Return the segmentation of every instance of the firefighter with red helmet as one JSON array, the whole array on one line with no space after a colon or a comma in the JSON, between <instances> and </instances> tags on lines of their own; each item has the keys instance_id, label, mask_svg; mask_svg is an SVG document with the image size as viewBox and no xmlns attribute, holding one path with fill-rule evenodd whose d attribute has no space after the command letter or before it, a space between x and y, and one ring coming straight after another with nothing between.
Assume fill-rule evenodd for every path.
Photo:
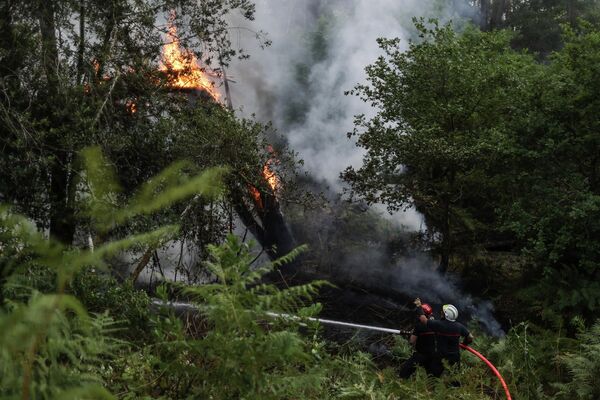
<instances>
[{"instance_id":1,"label":"firefighter with red helmet","mask_svg":"<svg viewBox=\"0 0 600 400\"><path fill-rule=\"evenodd\" d=\"M436 355L436 338L435 334L432 330L428 329L426 325L417 322L414 329L409 339L410 344L414 347L415 351L409 359L401 366L399 374L401 378L409 378L416 370L417 366L422 366L426 370L428 374L437 375L434 367L434 363ZM419 304L420 313L433 320L433 311L431 306L427 304Z\"/></svg>"}]
</instances>

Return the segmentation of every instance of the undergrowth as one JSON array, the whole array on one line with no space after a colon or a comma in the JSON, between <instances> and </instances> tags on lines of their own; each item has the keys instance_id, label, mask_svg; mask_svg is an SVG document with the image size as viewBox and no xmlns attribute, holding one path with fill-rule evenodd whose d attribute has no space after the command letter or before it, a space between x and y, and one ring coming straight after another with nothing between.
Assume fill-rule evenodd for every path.
<instances>
[{"instance_id":1,"label":"undergrowth","mask_svg":"<svg viewBox=\"0 0 600 400\"><path fill-rule=\"evenodd\" d=\"M102 242L93 250L68 249L45 237L28 220L3 207L0 211L0 260L3 304L0 309L0 394L1 398L41 399L67 398L82 399L134 399L145 398L178 399L475 399L504 398L501 387L483 364L465 353L461 367L448 370L439 380L429 377L420 369L412 379L400 380L395 369L411 353L403 339L397 339L392 367L379 368L370 354L351 346L342 351L321 336L319 326L306 318L318 315L321 307L312 300L325 281L282 289L263 282L263 276L297 256L302 247L281 259L254 269L251 247L232 234L220 245L209 246L210 259L206 265L215 278L214 283L180 288L197 307L195 315L182 319L168 303L168 291L162 287L157 293L165 303L153 312L148 295L110 277L105 260L128 249L168 239L178 228L171 226L148 232L138 232L125 239ZM517 325L501 340L480 335L474 345L496 364L507 380L515 399L598 399L600 395L595 379L600 371L600 322L588 329L575 319L579 336L568 338L566 328L546 329L526 324ZM218 170L188 178L180 165L164 172L139 191L138 196L123 207L111 204L116 185L107 181L111 170L98 152L90 149L84 157L95 172L86 174L90 220L105 233L141 215L153 213L168 204L196 194L218 195ZM270 313L293 314L299 318L280 318ZM176 174L178 185L165 183Z\"/></svg>"}]
</instances>

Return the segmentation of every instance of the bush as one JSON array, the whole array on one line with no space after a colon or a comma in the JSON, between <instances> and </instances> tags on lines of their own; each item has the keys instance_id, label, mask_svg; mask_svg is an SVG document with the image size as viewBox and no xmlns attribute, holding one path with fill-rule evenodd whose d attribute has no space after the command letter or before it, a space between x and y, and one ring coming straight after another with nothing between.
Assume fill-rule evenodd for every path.
<instances>
[{"instance_id":1,"label":"bush","mask_svg":"<svg viewBox=\"0 0 600 400\"><path fill-rule=\"evenodd\" d=\"M87 302L90 308L114 311L140 330L148 312L148 299L128 286L119 286L106 276L94 276L92 268L104 268L104 259L136 246L145 246L170 239L177 230L176 226L166 226L150 232L133 233L124 239L106 242L91 251L70 249L46 237L26 218L16 214L6 207L0 207L0 258L2 294L13 294L12 298L4 298L0 310L0 392L2 396L40 399L53 398L113 398L101 384L110 382L116 363L112 358L118 355L123 359L132 351L115 338L117 329L113 319L106 314L90 316L81 302L66 291L69 287ZM87 183L81 186L89 189L86 212L98 230L105 233L141 215L150 214L172 203L195 194L218 194L220 170L212 170L196 177L189 178L183 170L184 164L176 164L142 187L138 195L125 207L119 208L112 202L117 186L109 179L113 175L99 151L91 148L84 153ZM31 286L44 286L49 293L43 294Z\"/></svg>"},{"instance_id":2,"label":"bush","mask_svg":"<svg viewBox=\"0 0 600 400\"><path fill-rule=\"evenodd\" d=\"M74 296L78 298L87 309L91 312L101 313L108 312L115 320L120 322L121 329L120 334L129 339L141 339L147 335L150 327L150 318L149 314L150 300L146 292L135 289L130 280L120 283L112 276L100 273L93 268L86 268L76 276L71 283L70 290Z\"/></svg>"}]
</instances>

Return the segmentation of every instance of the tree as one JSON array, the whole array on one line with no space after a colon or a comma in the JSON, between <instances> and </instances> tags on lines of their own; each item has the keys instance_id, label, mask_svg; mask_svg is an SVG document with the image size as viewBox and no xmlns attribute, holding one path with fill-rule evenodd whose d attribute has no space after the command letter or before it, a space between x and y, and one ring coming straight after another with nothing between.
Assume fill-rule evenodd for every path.
<instances>
[{"instance_id":1,"label":"tree","mask_svg":"<svg viewBox=\"0 0 600 400\"><path fill-rule=\"evenodd\" d=\"M563 37L564 47L543 63L536 62L531 55L510 49L511 35L501 31L483 33L471 28L459 36L450 27L427 29L420 23L421 42L410 44L408 52L401 52L397 40L380 40L385 55L367 68L368 85L359 85L354 91L378 110L372 120L358 115L354 132L359 145L366 149L363 166L357 170L350 168L343 173L354 192L371 202L381 201L396 209L413 205L425 216L434 249L441 257L440 270L445 271L453 255L500 247L521 254L528 276L537 281L521 294L545 317L583 315L591 318L600 307L599 269L600 249L598 245L600 201L599 191L600 157L599 119L596 111L599 103L600 34L589 24L581 24L578 30L567 28Z\"/></svg>"},{"instance_id":2,"label":"tree","mask_svg":"<svg viewBox=\"0 0 600 400\"><path fill-rule=\"evenodd\" d=\"M600 287L598 283L600 251L597 238L600 234L599 214L600 210L600 146L600 121L597 110L600 103L598 73L600 58L600 34L589 25L587 29L577 32L567 28L564 37L565 47L552 56L543 83L545 88L540 94L539 108L533 111L528 130L515 139L520 150L517 156L520 172L513 180L516 195L505 209L503 219L506 226L523 240L524 252L536 261L536 273L544 277L538 282L536 299L541 310L558 311L563 315L580 314L592 318L600 307ZM553 294L548 297L540 294Z\"/></svg>"},{"instance_id":3,"label":"tree","mask_svg":"<svg viewBox=\"0 0 600 400\"><path fill-rule=\"evenodd\" d=\"M177 159L188 157L198 161L197 168L220 164L245 164L244 176L257 184L266 155L260 153L263 129L237 118L201 96L191 101L189 92L174 91L170 84L173 73L159 70L160 53L167 28L161 20L171 13L171 23L176 26L183 46L193 49L202 66L218 76L221 68L234 56L247 57L242 51L233 47L229 39L226 15L240 11L244 18L252 19L254 4L247 0L230 0L214 2L144 0L139 2L83 0L77 1L57 0L26 2L7 0L0 5L0 88L3 94L0 100L0 128L2 132L0 188L0 200L11 204L63 243L72 243L75 232L86 233L89 225L77 211L78 176L77 151L89 145L101 145L113 164L126 191L137 186ZM216 211L224 207L199 205L189 218L201 217L193 223L196 228L217 220L223 228L224 214ZM184 140L198 151L218 147L221 151L211 152L212 159L191 153L179 145ZM185 123L193 118L206 120L201 126ZM250 157L256 171L248 175ZM239 178L243 172L234 168ZM222 138L220 143L208 142ZM216 130L208 135L206 129ZM238 148L241 143L250 147Z\"/></svg>"},{"instance_id":4,"label":"tree","mask_svg":"<svg viewBox=\"0 0 600 400\"><path fill-rule=\"evenodd\" d=\"M358 115L354 133L358 138L358 145L366 149L363 166L357 170L349 168L342 174L354 191L370 202L382 201L392 210L414 206L424 215L440 258L440 270L446 271L451 254L460 246L469 248L475 242L482 243L499 236L493 229L495 222L494 209L497 202L497 172L506 166L506 156L509 152L510 131L524 120L532 92L532 78L538 71L532 57L510 50L510 35L506 33L483 33L471 28L462 35L456 34L450 26L427 28L421 20L416 25L420 33L421 42L411 43L406 53L401 49L397 39L380 39L379 43L386 54L366 68L369 85L358 85L353 92L376 108L378 114L370 120Z\"/></svg>"},{"instance_id":5,"label":"tree","mask_svg":"<svg viewBox=\"0 0 600 400\"><path fill-rule=\"evenodd\" d=\"M561 33L561 25L566 24L576 28L579 18L597 23L600 10L600 3L596 0L482 0L480 4L480 12L481 26L483 30L510 28L514 29L519 33L512 41L514 48L526 48L538 54L542 58L546 58L552 51L557 50L562 46Z\"/></svg>"}]
</instances>

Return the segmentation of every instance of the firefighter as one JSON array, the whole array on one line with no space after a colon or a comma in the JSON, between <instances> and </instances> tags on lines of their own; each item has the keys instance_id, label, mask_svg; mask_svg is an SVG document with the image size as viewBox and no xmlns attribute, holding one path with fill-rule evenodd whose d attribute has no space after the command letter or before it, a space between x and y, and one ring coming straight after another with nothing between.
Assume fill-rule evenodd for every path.
<instances>
[{"instance_id":1,"label":"firefighter","mask_svg":"<svg viewBox=\"0 0 600 400\"><path fill-rule=\"evenodd\" d=\"M414 330L408 340L415 350L411 357L401 366L399 374L400 378L408 378L415 372L417 366L421 366L425 368L428 374L433 374L432 366L436 353L435 333L417 320ZM421 310L420 315L423 315L427 318L433 319L433 311L430 305L426 304L419 304L418 308Z\"/></svg>"},{"instance_id":2,"label":"firefighter","mask_svg":"<svg viewBox=\"0 0 600 400\"><path fill-rule=\"evenodd\" d=\"M417 313L420 323L436 334L436 340L438 361L437 365L433 365L434 374L437 376L443 372L443 359L450 365L460 365L460 338L463 337L463 343L467 345L474 340L473 336L464 325L456 321L458 315L458 311L456 307L450 304L447 304L442 306L441 320L430 320L417 306ZM415 301L415 305L421 305L421 301L418 297Z\"/></svg>"}]
</instances>

